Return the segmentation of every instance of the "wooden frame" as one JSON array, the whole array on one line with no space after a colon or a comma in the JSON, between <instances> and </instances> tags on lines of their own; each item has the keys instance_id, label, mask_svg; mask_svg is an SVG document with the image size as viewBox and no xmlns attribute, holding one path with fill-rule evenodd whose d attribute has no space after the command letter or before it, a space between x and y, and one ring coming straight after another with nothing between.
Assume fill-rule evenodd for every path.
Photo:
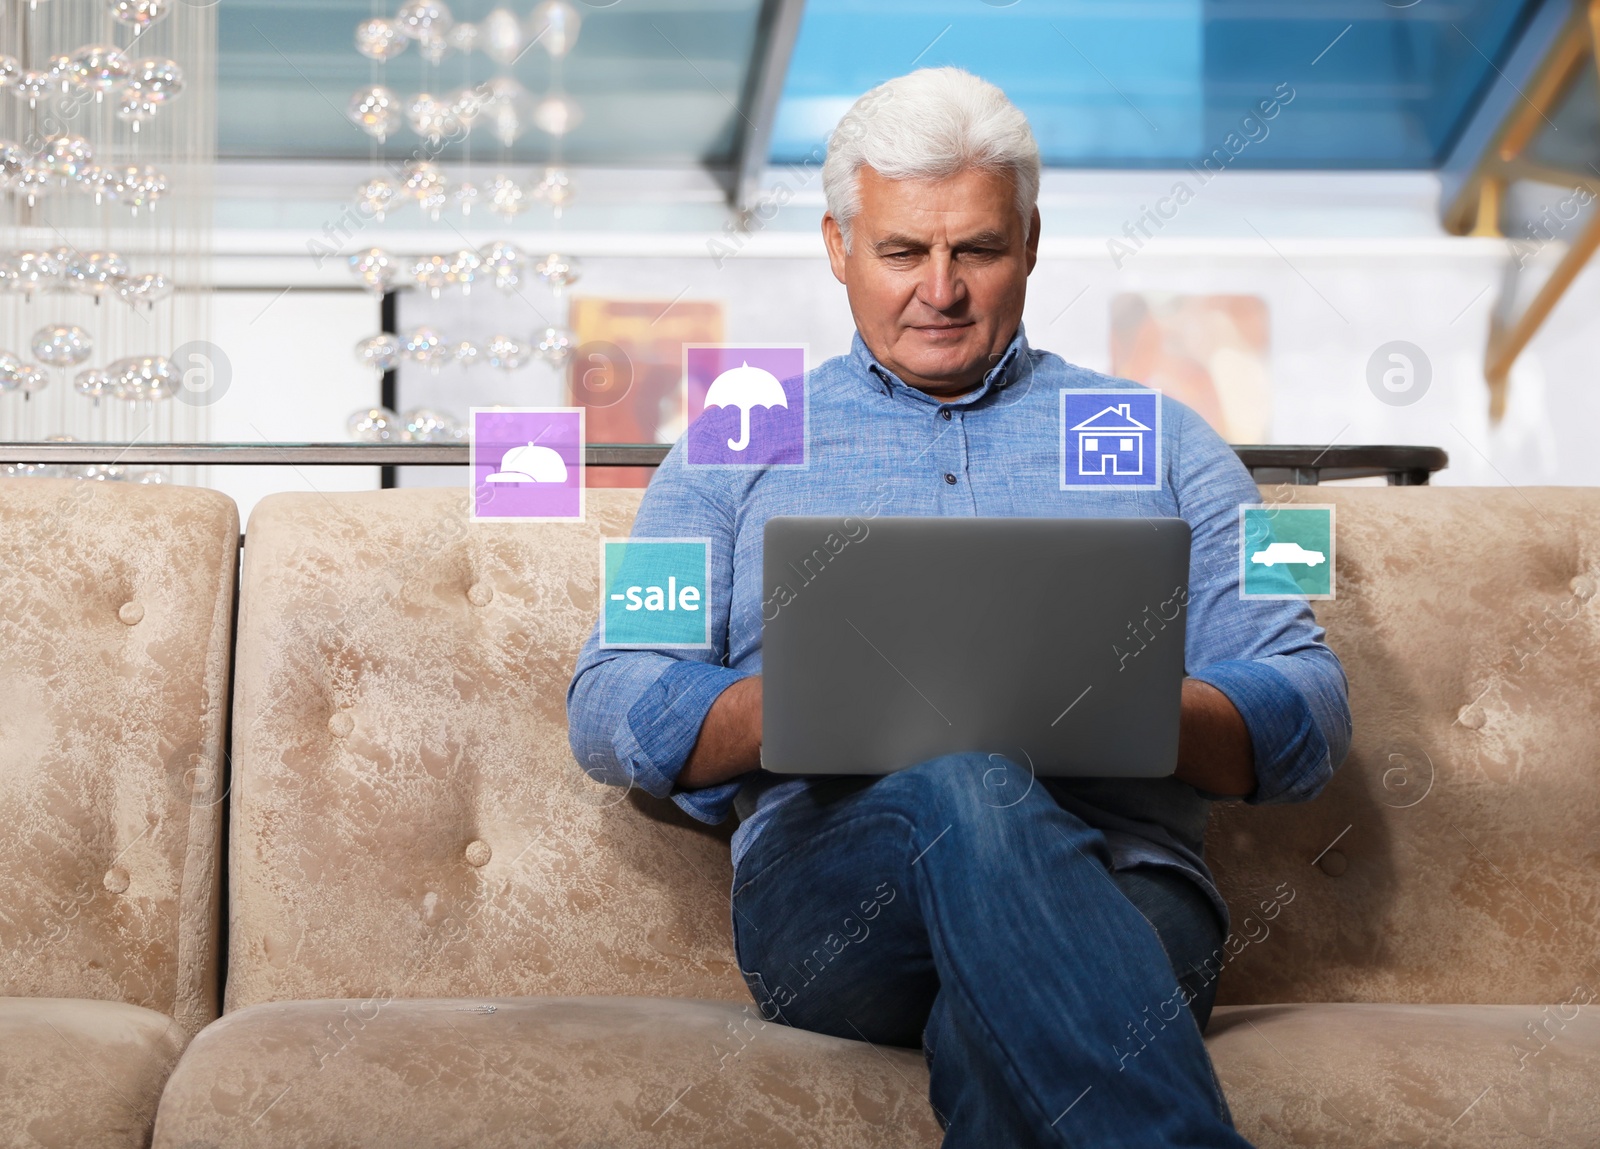
<instances>
[{"instance_id":1,"label":"wooden frame","mask_svg":"<svg viewBox=\"0 0 1600 1149\"><path fill-rule=\"evenodd\" d=\"M1567 97L1585 67L1600 67L1600 0L1574 0L1571 15L1545 55L1532 68L1519 100L1503 118L1477 157L1470 172L1444 211L1444 227L1457 235L1501 237L1500 218L1507 188L1519 179L1584 188L1600 197L1600 179L1595 172L1571 171L1527 159L1525 153L1563 99ZM1600 248L1600 214L1598 210L1573 240L1553 271L1519 314L1513 311L1518 277L1512 272L1490 322L1484 369L1490 395L1490 419L1496 423L1505 415L1510 369L1596 250Z\"/></svg>"}]
</instances>

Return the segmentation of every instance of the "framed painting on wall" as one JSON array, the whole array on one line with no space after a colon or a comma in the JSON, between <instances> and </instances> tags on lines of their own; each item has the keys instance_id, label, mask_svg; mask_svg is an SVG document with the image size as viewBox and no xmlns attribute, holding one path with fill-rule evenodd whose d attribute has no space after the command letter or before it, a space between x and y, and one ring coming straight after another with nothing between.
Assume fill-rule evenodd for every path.
<instances>
[{"instance_id":1,"label":"framed painting on wall","mask_svg":"<svg viewBox=\"0 0 1600 1149\"><path fill-rule=\"evenodd\" d=\"M1150 386L1194 409L1229 443L1263 443L1269 440L1272 418L1269 360L1269 315L1266 301L1255 295L1197 295L1149 292L1117 294L1112 301L1111 330L1111 374Z\"/></svg>"},{"instance_id":2,"label":"framed painting on wall","mask_svg":"<svg viewBox=\"0 0 1600 1149\"><path fill-rule=\"evenodd\" d=\"M673 443L684 432L687 419L683 391L683 345L723 341L724 309L720 301L692 300L623 300L575 296L571 302L569 322L575 350L567 371L570 405L586 408L588 443ZM652 468L594 467L586 472L589 487L642 487L648 485Z\"/></svg>"}]
</instances>

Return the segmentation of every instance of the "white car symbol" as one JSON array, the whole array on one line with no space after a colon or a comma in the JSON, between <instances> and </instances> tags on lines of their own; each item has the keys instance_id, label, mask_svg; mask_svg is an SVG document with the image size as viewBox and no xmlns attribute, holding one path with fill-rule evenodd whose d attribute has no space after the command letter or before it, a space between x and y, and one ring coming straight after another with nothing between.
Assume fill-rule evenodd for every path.
<instances>
[{"instance_id":1,"label":"white car symbol","mask_svg":"<svg viewBox=\"0 0 1600 1149\"><path fill-rule=\"evenodd\" d=\"M1279 563L1307 564L1313 567L1326 561L1326 556L1320 551L1308 550L1293 542L1273 542L1264 549L1249 556L1252 563L1271 567Z\"/></svg>"}]
</instances>

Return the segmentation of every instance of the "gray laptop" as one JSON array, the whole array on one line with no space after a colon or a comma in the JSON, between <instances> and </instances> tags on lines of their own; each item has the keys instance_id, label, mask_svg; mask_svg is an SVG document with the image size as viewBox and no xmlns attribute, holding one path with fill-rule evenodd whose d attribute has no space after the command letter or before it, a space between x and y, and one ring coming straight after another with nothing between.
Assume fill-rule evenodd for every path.
<instances>
[{"instance_id":1,"label":"gray laptop","mask_svg":"<svg viewBox=\"0 0 1600 1149\"><path fill-rule=\"evenodd\" d=\"M1183 519L938 518L774 517L764 526L763 767L788 774L885 774L958 750L1002 754L1042 776L1159 777L1175 770L1184 657L1190 529Z\"/></svg>"}]
</instances>

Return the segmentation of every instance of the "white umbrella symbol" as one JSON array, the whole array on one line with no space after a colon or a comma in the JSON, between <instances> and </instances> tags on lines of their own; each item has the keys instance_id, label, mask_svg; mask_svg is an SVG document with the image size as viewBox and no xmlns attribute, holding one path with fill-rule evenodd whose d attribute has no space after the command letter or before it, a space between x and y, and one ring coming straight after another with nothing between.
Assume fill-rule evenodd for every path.
<instances>
[{"instance_id":1,"label":"white umbrella symbol","mask_svg":"<svg viewBox=\"0 0 1600 1149\"><path fill-rule=\"evenodd\" d=\"M767 370L751 367L745 361L741 366L724 371L712 382L705 399L705 407L718 406L737 406L741 411L739 439L728 439L728 445L731 450L742 451L749 445L750 411L755 406L788 408L787 397L779 380Z\"/></svg>"}]
</instances>

